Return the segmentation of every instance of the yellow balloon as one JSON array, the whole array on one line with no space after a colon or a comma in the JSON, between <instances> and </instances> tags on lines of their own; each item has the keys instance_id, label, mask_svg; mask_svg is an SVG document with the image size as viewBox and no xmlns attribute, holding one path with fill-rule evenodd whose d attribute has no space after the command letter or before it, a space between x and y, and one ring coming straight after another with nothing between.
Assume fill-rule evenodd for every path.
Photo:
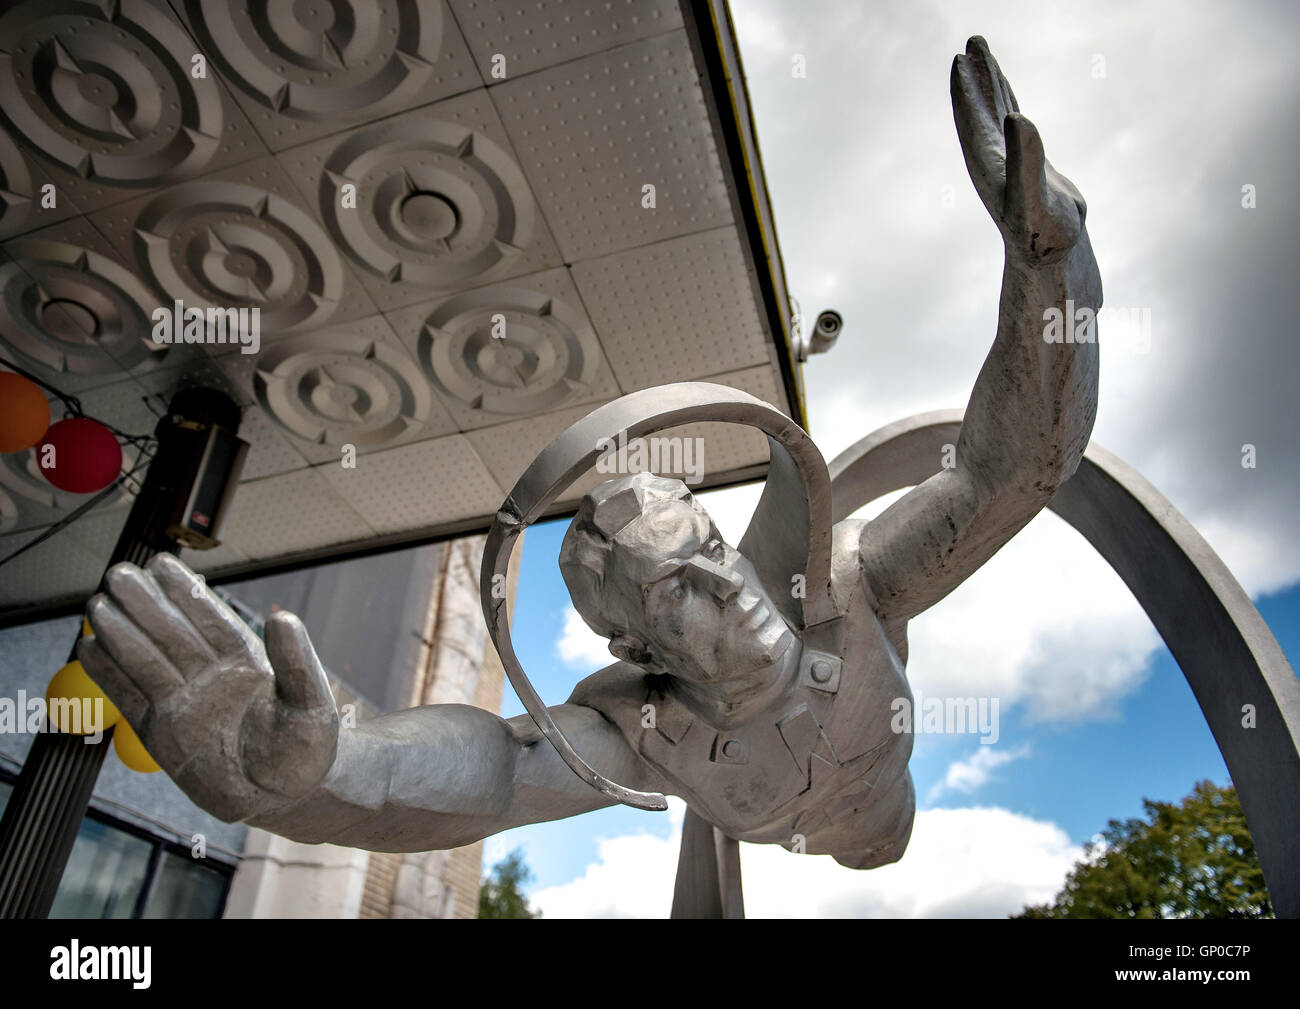
<instances>
[{"instance_id":1,"label":"yellow balloon","mask_svg":"<svg viewBox=\"0 0 1300 1009\"><path fill-rule=\"evenodd\" d=\"M47 712L52 723L62 731L86 735L115 726L121 719L120 712L91 679L80 662L75 660L62 667L52 678L46 692ZM102 701L102 724L96 725L94 702L97 698ZM69 712L66 704L56 703L62 700L77 702L76 712ZM72 722L70 726L61 725L60 715L66 713ZM83 701L91 702L88 707Z\"/></svg>"},{"instance_id":2,"label":"yellow balloon","mask_svg":"<svg viewBox=\"0 0 1300 1009\"><path fill-rule=\"evenodd\" d=\"M91 626L89 623L88 618L83 617L82 632L82 636L89 636L93 634Z\"/></svg>"},{"instance_id":3,"label":"yellow balloon","mask_svg":"<svg viewBox=\"0 0 1300 1009\"><path fill-rule=\"evenodd\" d=\"M121 720L115 728L113 736L114 747L118 757L124 765L133 770L142 773L152 773L162 769L148 753L137 735L127 721Z\"/></svg>"}]
</instances>

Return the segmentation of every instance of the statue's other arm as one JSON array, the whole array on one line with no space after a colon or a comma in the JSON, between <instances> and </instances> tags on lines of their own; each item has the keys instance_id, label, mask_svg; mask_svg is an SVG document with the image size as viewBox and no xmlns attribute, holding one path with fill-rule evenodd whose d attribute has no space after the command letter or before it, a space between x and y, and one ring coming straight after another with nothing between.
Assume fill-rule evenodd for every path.
<instances>
[{"instance_id":1,"label":"statue's other arm","mask_svg":"<svg viewBox=\"0 0 1300 1009\"><path fill-rule=\"evenodd\" d=\"M1047 504L1061 483L1075 472L1089 439L1096 412L1098 361L1095 325L1078 333L1093 342L1049 342L1046 336L1052 309L1063 313L1064 332L1074 334L1074 313L1101 307L1101 282L1085 228L1086 206L1078 191L1046 161L1037 129L1019 113L1015 97L982 38L973 38L954 62L952 80L954 115L967 166L978 193L1004 237L1005 262L996 339L974 386L955 451L955 462L907 494L866 527L860 543L864 570L883 619L906 620L944 597L979 567Z\"/></svg>"},{"instance_id":2,"label":"statue's other arm","mask_svg":"<svg viewBox=\"0 0 1300 1009\"><path fill-rule=\"evenodd\" d=\"M178 559L162 553L142 567L115 564L86 610L93 633L78 643L78 658L141 738L149 753L195 803L223 821L241 820L307 843L325 841L386 851L416 851L459 846L515 825L568 816L612 804L568 768L526 715L508 721L486 711L465 705L428 706L389 714L350 728L342 727L325 674L300 620L280 612L265 623L265 644ZM581 751L621 781L661 789L614 723L589 705L569 703L551 709L552 717Z\"/></svg>"},{"instance_id":3,"label":"statue's other arm","mask_svg":"<svg viewBox=\"0 0 1300 1009\"><path fill-rule=\"evenodd\" d=\"M458 847L514 826L570 816L614 804L571 772L526 714L507 720L479 708L455 704L420 707L392 713L340 732L337 757L324 781L303 798L273 812L248 818L248 823L300 841L334 843L380 851L417 851ZM569 704L549 708L552 718L575 746L598 766L612 770L620 781L637 781L645 777L642 763L635 758L618 729L592 708Z\"/></svg>"}]
</instances>

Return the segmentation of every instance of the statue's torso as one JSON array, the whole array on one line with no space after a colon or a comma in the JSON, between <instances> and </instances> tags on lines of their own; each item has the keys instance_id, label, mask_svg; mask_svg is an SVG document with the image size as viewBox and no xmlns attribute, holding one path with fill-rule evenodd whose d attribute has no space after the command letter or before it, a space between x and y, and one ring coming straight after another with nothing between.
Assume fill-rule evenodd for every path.
<instances>
[{"instance_id":1,"label":"statue's torso","mask_svg":"<svg viewBox=\"0 0 1300 1009\"><path fill-rule=\"evenodd\" d=\"M912 794L906 768L912 736L891 731L893 700L911 696L898 655L887 639L862 586L848 583L861 577L855 523L836 530L836 595L843 614L838 645L825 652L805 643L794 688L766 710L739 725L720 730L675 697L670 681L661 687L630 666L613 667L586 681L573 700L600 708L620 726L631 745L697 813L736 839L803 847L807 852L869 850L874 822L895 830L902 815L910 826ZM620 704L601 703L600 695L611 689L623 697Z\"/></svg>"}]
</instances>

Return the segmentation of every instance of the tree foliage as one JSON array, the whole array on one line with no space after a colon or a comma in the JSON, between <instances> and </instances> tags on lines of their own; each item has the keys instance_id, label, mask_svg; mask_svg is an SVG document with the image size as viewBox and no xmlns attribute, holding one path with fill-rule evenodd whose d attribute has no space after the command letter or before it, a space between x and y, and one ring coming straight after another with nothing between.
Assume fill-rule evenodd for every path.
<instances>
[{"instance_id":1,"label":"tree foliage","mask_svg":"<svg viewBox=\"0 0 1300 1009\"><path fill-rule=\"evenodd\" d=\"M533 879L533 873L525 864L521 849L516 849L494 866L480 887L478 918L541 918L541 912L532 910L522 891L524 886Z\"/></svg>"},{"instance_id":2,"label":"tree foliage","mask_svg":"<svg viewBox=\"0 0 1300 1009\"><path fill-rule=\"evenodd\" d=\"M1232 786L1221 788L1208 781L1201 781L1180 804L1142 800L1147 819L1111 820L1099 839L1084 846L1085 857L1072 870L1063 889L1050 904L1027 907L1018 918L1251 918L1274 917L1265 884L1237 794Z\"/></svg>"}]
</instances>

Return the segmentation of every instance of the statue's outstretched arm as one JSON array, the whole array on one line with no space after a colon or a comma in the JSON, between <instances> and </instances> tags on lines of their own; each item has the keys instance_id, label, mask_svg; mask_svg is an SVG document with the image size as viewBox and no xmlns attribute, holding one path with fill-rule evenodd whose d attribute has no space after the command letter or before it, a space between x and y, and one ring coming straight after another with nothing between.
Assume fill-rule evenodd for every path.
<instances>
[{"instance_id":1,"label":"statue's outstretched arm","mask_svg":"<svg viewBox=\"0 0 1300 1009\"><path fill-rule=\"evenodd\" d=\"M380 851L418 851L458 847L514 826L566 817L614 804L572 772L526 714L508 720L473 706L449 704L412 708L373 719L340 733L337 756L325 779L300 800L272 812L248 818L250 824L305 842L328 842ZM642 769L617 728L594 709L568 704L549 708L552 718L580 751L632 782L643 778Z\"/></svg>"},{"instance_id":2,"label":"statue's outstretched arm","mask_svg":"<svg viewBox=\"0 0 1300 1009\"><path fill-rule=\"evenodd\" d=\"M1046 161L1038 131L1018 110L1017 100L982 38L973 38L954 62L951 81L954 116L967 167L978 193L1004 238L1005 262L996 339L973 388L952 465L908 493L863 530L862 561L883 617L906 620L938 601L976 570L1049 501L1059 485L1074 473L1089 439L1096 411L1098 362L1095 324L1085 325L1101 304L1101 282L1085 226L1086 206L1080 193Z\"/></svg>"},{"instance_id":3,"label":"statue's outstretched arm","mask_svg":"<svg viewBox=\"0 0 1300 1009\"><path fill-rule=\"evenodd\" d=\"M115 565L87 609L93 635L79 641L78 655L90 675L116 705L160 766L198 805L225 821L243 820L300 841L329 841L379 850L412 851L458 846L511 826L572 815L610 803L573 774L527 716L509 721L468 705L443 705L410 709L342 728L327 679L300 620L278 612L265 625L265 644L177 558L159 554L144 569L128 564ZM592 708L568 703L550 710L568 736L621 779L636 782L646 773L617 728Z\"/></svg>"}]
</instances>

